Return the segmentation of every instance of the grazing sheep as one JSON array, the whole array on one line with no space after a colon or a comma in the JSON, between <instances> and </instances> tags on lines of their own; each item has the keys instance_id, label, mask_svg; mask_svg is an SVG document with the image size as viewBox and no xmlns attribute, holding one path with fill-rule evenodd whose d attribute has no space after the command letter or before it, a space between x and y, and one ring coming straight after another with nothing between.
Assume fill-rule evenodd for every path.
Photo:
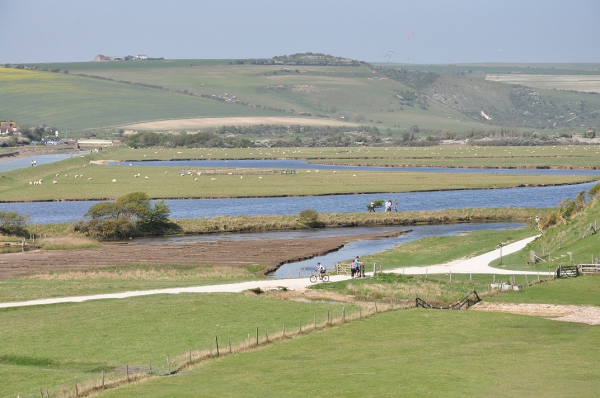
<instances>
[{"instance_id":1,"label":"grazing sheep","mask_svg":"<svg viewBox=\"0 0 600 398\"><path fill-rule=\"evenodd\" d=\"M90 177L89 176L88 181L93 179Z\"/></svg>"},{"instance_id":2,"label":"grazing sheep","mask_svg":"<svg viewBox=\"0 0 600 398\"><path fill-rule=\"evenodd\" d=\"M216 178L211 178L211 181L216 181Z\"/></svg>"},{"instance_id":3,"label":"grazing sheep","mask_svg":"<svg viewBox=\"0 0 600 398\"><path fill-rule=\"evenodd\" d=\"M305 172L309 173L312 171L308 170Z\"/></svg>"},{"instance_id":4,"label":"grazing sheep","mask_svg":"<svg viewBox=\"0 0 600 398\"><path fill-rule=\"evenodd\" d=\"M55 180L53 180L53 184L57 184L57 181Z\"/></svg>"},{"instance_id":5,"label":"grazing sheep","mask_svg":"<svg viewBox=\"0 0 600 398\"><path fill-rule=\"evenodd\" d=\"M317 173L320 171L318 169L314 171Z\"/></svg>"},{"instance_id":6,"label":"grazing sheep","mask_svg":"<svg viewBox=\"0 0 600 398\"><path fill-rule=\"evenodd\" d=\"M149 179L149 177L147 176L145 176L145 179Z\"/></svg>"},{"instance_id":7,"label":"grazing sheep","mask_svg":"<svg viewBox=\"0 0 600 398\"><path fill-rule=\"evenodd\" d=\"M168 174L168 171L165 171L165 174Z\"/></svg>"},{"instance_id":8,"label":"grazing sheep","mask_svg":"<svg viewBox=\"0 0 600 398\"><path fill-rule=\"evenodd\" d=\"M198 177L197 179L196 177L194 181L198 181Z\"/></svg>"},{"instance_id":9,"label":"grazing sheep","mask_svg":"<svg viewBox=\"0 0 600 398\"><path fill-rule=\"evenodd\" d=\"M357 175L353 175L352 177L357 177Z\"/></svg>"},{"instance_id":10,"label":"grazing sheep","mask_svg":"<svg viewBox=\"0 0 600 398\"><path fill-rule=\"evenodd\" d=\"M263 177L261 176L257 177L262 180Z\"/></svg>"},{"instance_id":11,"label":"grazing sheep","mask_svg":"<svg viewBox=\"0 0 600 398\"><path fill-rule=\"evenodd\" d=\"M232 172L228 172L228 175L233 175L233 173Z\"/></svg>"},{"instance_id":12,"label":"grazing sheep","mask_svg":"<svg viewBox=\"0 0 600 398\"><path fill-rule=\"evenodd\" d=\"M139 178L138 177L137 173L136 175L134 175L135 178Z\"/></svg>"},{"instance_id":13,"label":"grazing sheep","mask_svg":"<svg viewBox=\"0 0 600 398\"><path fill-rule=\"evenodd\" d=\"M68 177L68 174L65 174L65 177Z\"/></svg>"},{"instance_id":14,"label":"grazing sheep","mask_svg":"<svg viewBox=\"0 0 600 398\"><path fill-rule=\"evenodd\" d=\"M112 179L112 182L115 183L118 181L116 179Z\"/></svg>"},{"instance_id":15,"label":"grazing sheep","mask_svg":"<svg viewBox=\"0 0 600 398\"><path fill-rule=\"evenodd\" d=\"M240 179L243 179L243 176L240 176Z\"/></svg>"},{"instance_id":16,"label":"grazing sheep","mask_svg":"<svg viewBox=\"0 0 600 398\"><path fill-rule=\"evenodd\" d=\"M29 185L32 185L34 183L31 181L29 181Z\"/></svg>"},{"instance_id":17,"label":"grazing sheep","mask_svg":"<svg viewBox=\"0 0 600 398\"><path fill-rule=\"evenodd\" d=\"M181 177L184 177L185 174L181 174Z\"/></svg>"},{"instance_id":18,"label":"grazing sheep","mask_svg":"<svg viewBox=\"0 0 600 398\"><path fill-rule=\"evenodd\" d=\"M56 176L57 177L60 175L57 173Z\"/></svg>"},{"instance_id":19,"label":"grazing sheep","mask_svg":"<svg viewBox=\"0 0 600 398\"><path fill-rule=\"evenodd\" d=\"M336 172L338 171L333 171L334 174L338 173Z\"/></svg>"}]
</instances>

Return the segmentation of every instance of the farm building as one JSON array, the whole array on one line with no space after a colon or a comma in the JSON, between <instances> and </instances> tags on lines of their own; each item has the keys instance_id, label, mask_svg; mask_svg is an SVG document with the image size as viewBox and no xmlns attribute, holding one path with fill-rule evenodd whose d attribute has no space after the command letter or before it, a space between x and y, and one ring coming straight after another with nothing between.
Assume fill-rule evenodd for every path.
<instances>
[{"instance_id":1,"label":"farm building","mask_svg":"<svg viewBox=\"0 0 600 398\"><path fill-rule=\"evenodd\" d=\"M13 121L1 121L0 124L0 134L5 134L14 133L18 131L18 127L16 123Z\"/></svg>"}]
</instances>

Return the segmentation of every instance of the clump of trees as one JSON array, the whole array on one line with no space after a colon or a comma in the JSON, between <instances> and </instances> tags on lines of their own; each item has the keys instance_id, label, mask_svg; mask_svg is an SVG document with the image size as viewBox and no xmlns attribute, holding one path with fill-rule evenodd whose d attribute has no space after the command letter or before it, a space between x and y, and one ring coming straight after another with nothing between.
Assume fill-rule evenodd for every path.
<instances>
[{"instance_id":1,"label":"clump of trees","mask_svg":"<svg viewBox=\"0 0 600 398\"><path fill-rule=\"evenodd\" d=\"M131 237L154 235L160 235L178 230L178 226L169 220L170 208L162 201L157 201L153 203L145 192L133 192L119 198L112 202L101 202L91 206L84 215L84 219L75 224L74 229L87 235L102 239L123 239Z\"/></svg>"},{"instance_id":2,"label":"clump of trees","mask_svg":"<svg viewBox=\"0 0 600 398\"><path fill-rule=\"evenodd\" d=\"M3 234L8 235L27 236L28 234L27 230L25 229L25 225L30 217L28 213L24 215L18 212L8 211L0 211L0 233Z\"/></svg>"}]
</instances>

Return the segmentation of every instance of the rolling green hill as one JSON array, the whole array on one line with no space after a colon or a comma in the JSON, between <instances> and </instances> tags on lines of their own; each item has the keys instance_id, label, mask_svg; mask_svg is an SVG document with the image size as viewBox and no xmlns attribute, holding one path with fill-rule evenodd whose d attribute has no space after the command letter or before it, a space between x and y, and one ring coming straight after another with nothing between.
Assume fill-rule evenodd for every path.
<instances>
[{"instance_id":1,"label":"rolling green hill","mask_svg":"<svg viewBox=\"0 0 600 398\"><path fill-rule=\"evenodd\" d=\"M244 116L312 117L341 120L376 127L392 136L411 128L422 137L474 131L536 129L554 134L561 132L580 132L600 126L600 95L573 91L534 89L525 85L515 85L484 80L487 73L524 73L577 75L600 74L596 65L533 65L451 65L441 66L377 65L319 54L306 53L263 60L166 60L23 65L0 68L0 87L3 94L0 98L1 119L17 120L19 124L39 125L43 123L68 130L102 129L143 121L178 118Z\"/></svg>"}]
</instances>

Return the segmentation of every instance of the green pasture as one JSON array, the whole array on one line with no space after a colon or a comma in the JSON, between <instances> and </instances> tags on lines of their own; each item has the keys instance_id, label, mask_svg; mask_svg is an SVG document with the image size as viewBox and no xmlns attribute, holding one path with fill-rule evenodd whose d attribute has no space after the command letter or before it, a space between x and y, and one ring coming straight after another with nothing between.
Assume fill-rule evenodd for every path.
<instances>
[{"instance_id":1,"label":"green pasture","mask_svg":"<svg viewBox=\"0 0 600 398\"><path fill-rule=\"evenodd\" d=\"M513 168L600 168L600 145L557 146L486 147L463 145L428 147L368 147L272 148L147 148L134 150L123 147L106 148L101 154L93 155L93 159L110 159L124 161L164 160L271 159L305 159L309 162L331 164L387 166L458 167Z\"/></svg>"},{"instance_id":2,"label":"green pasture","mask_svg":"<svg viewBox=\"0 0 600 398\"><path fill-rule=\"evenodd\" d=\"M1 397L31 397L39 395L39 390L48 388L55 394L63 386L72 387L77 380L81 385L90 379L100 380L101 371L112 372L128 364L133 369L148 369L151 363L154 373L167 373L167 356L174 370L191 349L195 355L202 350L215 349L215 338L219 338L222 351L227 350L229 338L233 346L248 342L248 335L255 339L257 326L262 341L266 332L272 336L282 331L284 324L288 333L297 332L300 325L322 324L327 320L328 310L333 318L340 318L343 310L341 305L322 303L306 303L254 296L249 298L239 294L180 294L152 296L128 299L92 301L79 303L16 308L0 310L0 332L3 336L0 351ZM358 310L353 306L346 306L346 313L349 317Z\"/></svg>"},{"instance_id":3,"label":"green pasture","mask_svg":"<svg viewBox=\"0 0 600 398\"><path fill-rule=\"evenodd\" d=\"M106 397L218 396L223 397L236 397L242 394L249 397L362 396L394 397L400 396L423 397L489 396L502 397L525 396L531 397L596 396L597 379L600 374L596 363L600 350L594 342L600 337L600 328L584 325L516 315L462 311L415 310L388 313L269 346L256 351L212 361L175 377L159 378L143 383L130 385L104 393Z\"/></svg>"},{"instance_id":4,"label":"green pasture","mask_svg":"<svg viewBox=\"0 0 600 398\"><path fill-rule=\"evenodd\" d=\"M423 110L415 106L403 106L395 96L395 92L414 91L400 83L372 73L370 69L365 67L322 66L284 67L277 65L229 65L217 64L194 67L184 66L132 68L117 67L80 71L76 68L69 68L70 72L109 78L116 80L151 84L167 88L172 91L191 92L198 94L222 96L227 94L244 103L295 113L323 114L335 118L342 116L353 121L359 121L370 125L381 124L388 127L398 127L407 128L413 125L429 125L433 128L432 122L437 124L440 129L444 126L451 129L458 128L465 129L472 123L469 119L452 110L439 108L434 112ZM291 67L289 73L282 70Z\"/></svg>"},{"instance_id":5,"label":"green pasture","mask_svg":"<svg viewBox=\"0 0 600 398\"><path fill-rule=\"evenodd\" d=\"M79 76L35 71L0 68L0 86L3 94L0 100L3 117L16 121L20 125L37 126L43 124L59 129L61 133L86 129L112 127L136 122L169 118L241 116L260 116L273 115L273 112L190 96L179 93L158 90L136 85Z\"/></svg>"},{"instance_id":6,"label":"green pasture","mask_svg":"<svg viewBox=\"0 0 600 398\"><path fill-rule=\"evenodd\" d=\"M383 193L466 189L506 188L527 185L553 185L582 183L595 180L593 176L558 176L525 174L517 175L494 173L475 179L469 174L455 173L381 172L306 170L299 170L297 174L279 174L257 175L251 171L243 176L241 171L223 169L225 174L215 175L209 174L215 169L168 166L126 166L91 164L92 157L84 156L33 168L26 168L0 174L0 194L3 201L33 201L50 200L105 199L114 198L136 191L144 191L152 198L210 198L243 197L295 196L334 194ZM41 179L42 185L32 184Z\"/></svg>"}]
</instances>

